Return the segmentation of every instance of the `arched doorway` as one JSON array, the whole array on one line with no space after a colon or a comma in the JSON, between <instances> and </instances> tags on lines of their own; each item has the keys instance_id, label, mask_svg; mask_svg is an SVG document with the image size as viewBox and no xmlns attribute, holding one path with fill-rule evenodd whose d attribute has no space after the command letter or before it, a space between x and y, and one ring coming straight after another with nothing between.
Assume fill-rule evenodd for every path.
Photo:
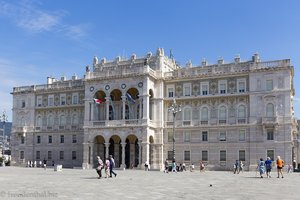
<instances>
[{"instance_id":1,"label":"arched doorway","mask_svg":"<svg viewBox=\"0 0 300 200\"><path fill-rule=\"evenodd\" d=\"M137 167L139 164L139 151L138 138L134 135L130 135L126 138L125 155L125 160L126 168Z\"/></svg>"},{"instance_id":2,"label":"arched doorway","mask_svg":"<svg viewBox=\"0 0 300 200\"><path fill-rule=\"evenodd\" d=\"M119 136L115 135L113 135L109 140L109 155L112 155L115 161L115 167L120 167L120 166L122 159L121 142L121 138Z\"/></svg>"},{"instance_id":3,"label":"arched doorway","mask_svg":"<svg viewBox=\"0 0 300 200\"><path fill-rule=\"evenodd\" d=\"M94 140L93 155L93 165L95 165L97 161L96 156L100 156L102 160L105 160L106 156L105 158L106 153L105 144L104 145L105 141L105 140L103 136L100 135L96 136Z\"/></svg>"}]
</instances>

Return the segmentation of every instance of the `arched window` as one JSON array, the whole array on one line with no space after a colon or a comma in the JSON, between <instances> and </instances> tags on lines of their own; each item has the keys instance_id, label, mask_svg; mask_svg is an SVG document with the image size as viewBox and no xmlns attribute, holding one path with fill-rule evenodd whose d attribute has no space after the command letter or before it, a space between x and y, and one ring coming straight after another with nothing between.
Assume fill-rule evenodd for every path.
<instances>
[{"instance_id":1,"label":"arched window","mask_svg":"<svg viewBox=\"0 0 300 200\"><path fill-rule=\"evenodd\" d=\"M36 125L37 127L41 127L42 125L42 120L41 116L38 116L36 120Z\"/></svg>"},{"instance_id":2,"label":"arched window","mask_svg":"<svg viewBox=\"0 0 300 200\"><path fill-rule=\"evenodd\" d=\"M266 107L266 116L269 117L274 117L274 105L272 103L268 103Z\"/></svg>"},{"instance_id":3,"label":"arched window","mask_svg":"<svg viewBox=\"0 0 300 200\"><path fill-rule=\"evenodd\" d=\"M238 118L246 118L246 107L244 105L240 105L238 108Z\"/></svg>"},{"instance_id":4,"label":"arched window","mask_svg":"<svg viewBox=\"0 0 300 200\"><path fill-rule=\"evenodd\" d=\"M53 126L54 122L53 117L52 115L49 115L47 121L47 125L49 126Z\"/></svg>"},{"instance_id":5,"label":"arched window","mask_svg":"<svg viewBox=\"0 0 300 200\"><path fill-rule=\"evenodd\" d=\"M203 107L201 110L201 121L208 121L208 108L207 107Z\"/></svg>"},{"instance_id":6,"label":"arched window","mask_svg":"<svg viewBox=\"0 0 300 200\"><path fill-rule=\"evenodd\" d=\"M219 120L226 120L226 107L225 106L221 106L219 110Z\"/></svg>"},{"instance_id":7,"label":"arched window","mask_svg":"<svg viewBox=\"0 0 300 200\"><path fill-rule=\"evenodd\" d=\"M61 115L60 118L60 125L62 126L66 125L66 119L65 115Z\"/></svg>"},{"instance_id":8,"label":"arched window","mask_svg":"<svg viewBox=\"0 0 300 200\"><path fill-rule=\"evenodd\" d=\"M184 113L183 120L186 121L190 121L191 119L191 109L190 108L185 108L184 111L183 115Z\"/></svg>"}]
</instances>

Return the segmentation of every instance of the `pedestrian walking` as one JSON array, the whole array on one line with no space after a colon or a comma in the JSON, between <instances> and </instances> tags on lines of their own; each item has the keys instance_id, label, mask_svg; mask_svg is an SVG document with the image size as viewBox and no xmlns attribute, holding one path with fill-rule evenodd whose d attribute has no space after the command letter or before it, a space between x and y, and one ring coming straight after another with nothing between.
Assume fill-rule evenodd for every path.
<instances>
[{"instance_id":1,"label":"pedestrian walking","mask_svg":"<svg viewBox=\"0 0 300 200\"><path fill-rule=\"evenodd\" d=\"M234 165L234 174L239 174L240 167L240 163L239 160L236 160L235 164Z\"/></svg>"},{"instance_id":2,"label":"pedestrian walking","mask_svg":"<svg viewBox=\"0 0 300 200\"><path fill-rule=\"evenodd\" d=\"M175 160L173 160L172 163L172 172L176 172L177 174L177 169L175 168L177 168Z\"/></svg>"},{"instance_id":3,"label":"pedestrian walking","mask_svg":"<svg viewBox=\"0 0 300 200\"><path fill-rule=\"evenodd\" d=\"M164 172L167 173L168 173L169 169L169 164L167 159L166 158L164 165L165 163L165 168Z\"/></svg>"},{"instance_id":4,"label":"pedestrian walking","mask_svg":"<svg viewBox=\"0 0 300 200\"><path fill-rule=\"evenodd\" d=\"M149 164L147 160L146 160L144 164L145 171L149 171Z\"/></svg>"},{"instance_id":5,"label":"pedestrian walking","mask_svg":"<svg viewBox=\"0 0 300 200\"><path fill-rule=\"evenodd\" d=\"M112 155L110 155L109 157L110 167L109 165L110 169L110 176L111 178L113 173L116 178L117 174L113 171L114 166L115 168L115 163L114 159Z\"/></svg>"},{"instance_id":6,"label":"pedestrian walking","mask_svg":"<svg viewBox=\"0 0 300 200\"><path fill-rule=\"evenodd\" d=\"M265 163L263 159L264 158L260 158L259 162L258 163L258 168L260 175L261 178L263 178L263 174L265 173Z\"/></svg>"},{"instance_id":7,"label":"pedestrian walking","mask_svg":"<svg viewBox=\"0 0 300 200\"><path fill-rule=\"evenodd\" d=\"M193 172L195 168L194 164L192 162L192 165L190 167L190 172Z\"/></svg>"},{"instance_id":8,"label":"pedestrian walking","mask_svg":"<svg viewBox=\"0 0 300 200\"><path fill-rule=\"evenodd\" d=\"M277 163L277 171L278 175L277 178L281 177L280 176L280 174L283 179L284 177L283 176L282 169L284 166L284 161L279 157L281 156L277 156L276 165Z\"/></svg>"},{"instance_id":9,"label":"pedestrian walking","mask_svg":"<svg viewBox=\"0 0 300 200\"><path fill-rule=\"evenodd\" d=\"M97 162L96 171L98 175L98 179L101 179L102 175L102 170L104 165L102 160L99 155L98 157L97 155Z\"/></svg>"},{"instance_id":10,"label":"pedestrian walking","mask_svg":"<svg viewBox=\"0 0 300 200\"><path fill-rule=\"evenodd\" d=\"M110 160L108 157L105 162L105 171L106 177L104 178L108 178L110 175Z\"/></svg>"},{"instance_id":11,"label":"pedestrian walking","mask_svg":"<svg viewBox=\"0 0 300 200\"><path fill-rule=\"evenodd\" d=\"M204 168L204 164L201 160L200 163L200 172L203 172L205 167Z\"/></svg>"},{"instance_id":12,"label":"pedestrian walking","mask_svg":"<svg viewBox=\"0 0 300 200\"><path fill-rule=\"evenodd\" d=\"M44 170L46 170L47 165L47 161L44 157L43 164Z\"/></svg>"},{"instance_id":13,"label":"pedestrian walking","mask_svg":"<svg viewBox=\"0 0 300 200\"><path fill-rule=\"evenodd\" d=\"M270 175L272 168L272 161L269 156L268 158L267 156L267 160L265 161L266 171L267 178L271 178L271 175Z\"/></svg>"},{"instance_id":14,"label":"pedestrian walking","mask_svg":"<svg viewBox=\"0 0 300 200\"><path fill-rule=\"evenodd\" d=\"M244 164L242 160L240 160L239 165L239 172L243 172Z\"/></svg>"}]
</instances>

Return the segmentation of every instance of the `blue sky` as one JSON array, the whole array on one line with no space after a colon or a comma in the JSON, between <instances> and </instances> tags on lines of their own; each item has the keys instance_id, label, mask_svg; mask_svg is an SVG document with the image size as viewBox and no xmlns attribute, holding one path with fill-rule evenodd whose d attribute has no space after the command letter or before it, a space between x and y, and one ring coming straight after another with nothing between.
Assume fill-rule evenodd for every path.
<instances>
[{"instance_id":1,"label":"blue sky","mask_svg":"<svg viewBox=\"0 0 300 200\"><path fill-rule=\"evenodd\" d=\"M110 61L117 56L130 57L134 52L138 56L144 56L150 51L154 53L158 47L164 48L167 54L171 48L176 60L183 65L190 59L194 65L199 65L202 59L206 58L210 64L216 63L218 58L223 57L226 62L232 62L235 55L239 54L242 60L249 60L254 53L258 52L263 61L285 59L289 58L295 69L295 76L294 81L296 92L295 113L298 118L300 117L299 73L300 21L300 1L294 0L253 0L249 1L231 0L201 0L170 1L152 0L105 1L97 0L5 0L0 0L0 92L0 111L6 110L10 122L11 120L12 98L11 94L13 87L38 84L45 84L47 75L59 78L63 75L69 78L75 73L81 78L84 74L86 65L91 65L94 56L105 57Z\"/></svg>"}]
</instances>

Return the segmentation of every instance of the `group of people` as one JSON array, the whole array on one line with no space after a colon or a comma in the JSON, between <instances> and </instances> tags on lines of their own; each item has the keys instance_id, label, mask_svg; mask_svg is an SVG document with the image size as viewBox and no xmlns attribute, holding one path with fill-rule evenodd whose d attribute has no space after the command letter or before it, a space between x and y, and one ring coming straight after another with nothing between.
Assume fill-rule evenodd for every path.
<instances>
[{"instance_id":1,"label":"group of people","mask_svg":"<svg viewBox=\"0 0 300 200\"><path fill-rule=\"evenodd\" d=\"M46 165L47 161L44 159L42 162L41 160L37 162L38 161L28 161L27 163L27 167L33 168L38 167L42 168L40 167L42 167L46 169Z\"/></svg>"},{"instance_id":2,"label":"group of people","mask_svg":"<svg viewBox=\"0 0 300 200\"><path fill-rule=\"evenodd\" d=\"M109 177L111 178L113 174L116 178L117 174L113 171L113 169L115 166L115 162L112 155L111 155L107 158L106 159L104 163L100 156L97 156L97 162L96 171L98 175L98 179L102 178L102 169L104 169L105 174L105 178L109 178Z\"/></svg>"},{"instance_id":3,"label":"group of people","mask_svg":"<svg viewBox=\"0 0 300 200\"><path fill-rule=\"evenodd\" d=\"M263 157L262 159L261 157L258 163L258 167L257 167L260 174L260 177L263 178L263 174L265 174L266 172L267 178L271 178L270 174L272 169L272 165L273 161L269 158L271 157L266 157L268 158L264 161ZM278 156L276 161L277 169L277 174L278 174L277 178L284 178L282 170L284 166L284 161Z\"/></svg>"},{"instance_id":4,"label":"group of people","mask_svg":"<svg viewBox=\"0 0 300 200\"><path fill-rule=\"evenodd\" d=\"M244 162L243 164L242 160L236 160L236 161L233 167L234 167L234 174L238 174L243 171L244 166Z\"/></svg>"},{"instance_id":5,"label":"group of people","mask_svg":"<svg viewBox=\"0 0 300 200\"><path fill-rule=\"evenodd\" d=\"M164 165L165 165L165 169L164 172L167 173L170 171L173 172L181 172L186 171L186 165L185 163L181 163L178 165L175 161L174 159L171 164L171 166L169 163L167 159L166 158ZM204 170L204 164L201 160L200 162L200 172L203 172ZM192 163L189 168L192 173L195 169L195 167L194 163Z\"/></svg>"}]
</instances>

